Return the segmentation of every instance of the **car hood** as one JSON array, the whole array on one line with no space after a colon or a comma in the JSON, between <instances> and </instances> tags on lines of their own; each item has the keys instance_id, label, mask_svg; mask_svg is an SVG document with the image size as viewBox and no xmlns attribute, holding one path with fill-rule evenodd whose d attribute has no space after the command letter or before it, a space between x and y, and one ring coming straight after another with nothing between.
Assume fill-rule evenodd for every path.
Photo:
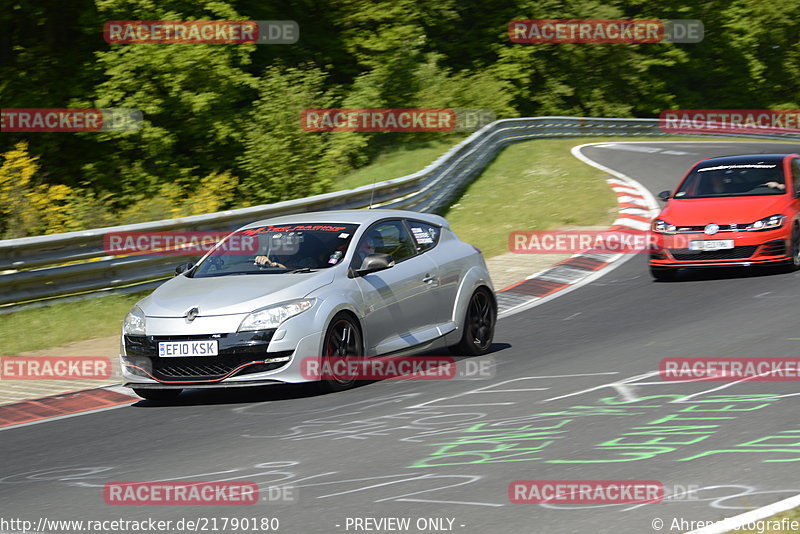
<instances>
[{"instance_id":1,"label":"car hood","mask_svg":"<svg viewBox=\"0 0 800 534\"><path fill-rule=\"evenodd\" d=\"M317 289L333 282L335 273L327 270L310 273L235 275L199 278L189 278L185 276L177 276L157 288L153 293L138 304L147 317L182 317L191 309L197 306L200 316L210 316L248 313L260 308L281 302L302 298Z\"/></svg>"},{"instance_id":2,"label":"car hood","mask_svg":"<svg viewBox=\"0 0 800 534\"><path fill-rule=\"evenodd\" d=\"M710 223L725 224L748 224L769 216L783 213L787 200L785 195L775 196L755 196L735 198L670 199L668 204L658 217L673 225L682 226L702 226Z\"/></svg>"}]
</instances>

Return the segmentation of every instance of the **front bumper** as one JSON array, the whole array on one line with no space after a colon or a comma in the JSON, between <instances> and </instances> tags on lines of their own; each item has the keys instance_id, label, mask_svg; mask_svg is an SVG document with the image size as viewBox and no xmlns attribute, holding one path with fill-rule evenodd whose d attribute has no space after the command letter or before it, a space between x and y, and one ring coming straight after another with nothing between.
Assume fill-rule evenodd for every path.
<instances>
[{"instance_id":1,"label":"front bumper","mask_svg":"<svg viewBox=\"0 0 800 534\"><path fill-rule=\"evenodd\" d=\"M295 348L289 347L281 340L275 341L276 329L255 332L176 335L123 336L123 344L120 358L122 373L126 387L147 388L222 387L306 382L301 369L303 357L316 355L319 351L322 333L309 334L295 342ZM158 355L158 343L162 341L187 341L217 339L219 350L218 356L174 357L162 357Z\"/></svg>"},{"instance_id":2,"label":"front bumper","mask_svg":"<svg viewBox=\"0 0 800 534\"><path fill-rule=\"evenodd\" d=\"M702 233L692 233L673 235L655 234L654 245L651 250L649 262L651 267L661 267L665 268L739 266L764 265L791 262L791 240L785 228L760 232L728 232L709 236ZM695 251L689 249L689 241L716 240L733 239L735 248L712 251Z\"/></svg>"}]
</instances>

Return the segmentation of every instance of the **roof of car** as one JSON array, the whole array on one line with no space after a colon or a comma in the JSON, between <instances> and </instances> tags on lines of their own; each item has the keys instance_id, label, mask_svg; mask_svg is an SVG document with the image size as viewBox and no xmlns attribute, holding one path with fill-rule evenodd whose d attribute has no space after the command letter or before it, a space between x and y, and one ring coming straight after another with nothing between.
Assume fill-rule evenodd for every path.
<instances>
[{"instance_id":1,"label":"roof of car","mask_svg":"<svg viewBox=\"0 0 800 534\"><path fill-rule=\"evenodd\" d=\"M389 218L411 218L439 226L450 227L443 217L436 215L405 210L375 209L369 210L363 209L361 210L340 210L309 212L278 216L253 222L243 228L250 228L278 224L304 224L325 223L370 224L379 220Z\"/></svg>"},{"instance_id":2,"label":"roof of car","mask_svg":"<svg viewBox=\"0 0 800 534\"><path fill-rule=\"evenodd\" d=\"M703 168L711 166L745 164L755 164L761 162L769 164L777 164L790 154L745 154L740 155L713 157L703 160L697 164L697 168Z\"/></svg>"}]
</instances>

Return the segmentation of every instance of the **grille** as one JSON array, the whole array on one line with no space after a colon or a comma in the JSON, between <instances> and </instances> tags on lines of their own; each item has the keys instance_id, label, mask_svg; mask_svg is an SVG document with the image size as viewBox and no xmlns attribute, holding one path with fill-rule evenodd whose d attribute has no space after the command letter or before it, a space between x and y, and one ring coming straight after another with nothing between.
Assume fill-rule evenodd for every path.
<instances>
[{"instance_id":1,"label":"grille","mask_svg":"<svg viewBox=\"0 0 800 534\"><path fill-rule=\"evenodd\" d=\"M705 224L700 226L681 226L677 227L677 233L700 233L704 232ZM732 225L725 224L719 224L719 232L738 231L744 231L744 229L749 223L744 224ZM735 226L735 229L732 229L732 226Z\"/></svg>"},{"instance_id":2,"label":"grille","mask_svg":"<svg viewBox=\"0 0 800 534\"><path fill-rule=\"evenodd\" d=\"M153 365L153 374L157 379L165 381L188 380L206 380L221 379L238 367L247 363L251 363L252 359L248 357L218 357L178 358L151 358ZM289 362L277 362L278 363L247 365L235 375L250 374L278 369ZM265 359L292 355L292 351L265 353L261 357Z\"/></svg>"},{"instance_id":3,"label":"grille","mask_svg":"<svg viewBox=\"0 0 800 534\"><path fill-rule=\"evenodd\" d=\"M786 248L784 240L775 240L764 244L760 254L772 256L772 255L779 256L786 255Z\"/></svg>"},{"instance_id":4,"label":"grille","mask_svg":"<svg viewBox=\"0 0 800 534\"><path fill-rule=\"evenodd\" d=\"M159 379L182 379L201 378L205 379L222 378L240 365L248 362L238 362L239 358L203 357L204 361L199 358L181 358L181 362L167 362L160 358L152 358L153 366L153 375Z\"/></svg>"},{"instance_id":5,"label":"grille","mask_svg":"<svg viewBox=\"0 0 800 534\"><path fill-rule=\"evenodd\" d=\"M146 357L150 362L153 376L159 380L167 382L174 381L209 380L221 379L239 367L250 363L272 358L290 356L294 351L266 352L274 330L266 330L257 332L211 335L171 336L123 336L128 357ZM172 357L162 358L158 356L158 343L164 341L190 341L214 339L218 340L219 356L183 357ZM250 374L278 369L289 362L261 363L249 365L239 370L236 375Z\"/></svg>"},{"instance_id":6,"label":"grille","mask_svg":"<svg viewBox=\"0 0 800 534\"><path fill-rule=\"evenodd\" d=\"M750 258L754 253L757 248L757 244L752 246L743 246L730 249L714 251L695 251L688 249L671 249L670 252L675 259L681 261L695 261L718 260L724 260L743 259Z\"/></svg>"}]
</instances>

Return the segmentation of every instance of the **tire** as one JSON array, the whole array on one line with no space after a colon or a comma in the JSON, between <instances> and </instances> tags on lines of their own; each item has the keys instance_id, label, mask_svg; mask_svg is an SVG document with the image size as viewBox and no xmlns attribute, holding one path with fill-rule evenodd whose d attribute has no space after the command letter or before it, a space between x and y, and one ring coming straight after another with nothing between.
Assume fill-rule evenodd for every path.
<instances>
[{"instance_id":1,"label":"tire","mask_svg":"<svg viewBox=\"0 0 800 534\"><path fill-rule=\"evenodd\" d=\"M480 287L473 293L468 304L463 327L462 337L458 344L449 348L454 355L479 356L488 353L492 344L497 317L497 310L495 301L487 288Z\"/></svg>"},{"instance_id":2,"label":"tire","mask_svg":"<svg viewBox=\"0 0 800 534\"><path fill-rule=\"evenodd\" d=\"M183 389L160 389L138 388L133 388L134 393L147 400L161 402L165 402L175 400L179 396Z\"/></svg>"},{"instance_id":3,"label":"tire","mask_svg":"<svg viewBox=\"0 0 800 534\"><path fill-rule=\"evenodd\" d=\"M656 281L665 282L672 281L676 278L677 274L677 269L671 268L650 267L650 271L652 276Z\"/></svg>"},{"instance_id":4,"label":"tire","mask_svg":"<svg viewBox=\"0 0 800 534\"><path fill-rule=\"evenodd\" d=\"M335 358L351 358L363 356L363 341L359 323L348 313L338 313L331 321L324 336L322 353L323 361L323 366L328 362L330 370L334 368L332 364ZM339 380L334 378L320 380L319 384L322 390L328 392L335 392L349 389L357 384L356 378L352 378Z\"/></svg>"},{"instance_id":5,"label":"tire","mask_svg":"<svg viewBox=\"0 0 800 534\"><path fill-rule=\"evenodd\" d=\"M788 271L792 272L800 270L800 227L796 223L793 227L790 245L792 258L787 267Z\"/></svg>"}]
</instances>

